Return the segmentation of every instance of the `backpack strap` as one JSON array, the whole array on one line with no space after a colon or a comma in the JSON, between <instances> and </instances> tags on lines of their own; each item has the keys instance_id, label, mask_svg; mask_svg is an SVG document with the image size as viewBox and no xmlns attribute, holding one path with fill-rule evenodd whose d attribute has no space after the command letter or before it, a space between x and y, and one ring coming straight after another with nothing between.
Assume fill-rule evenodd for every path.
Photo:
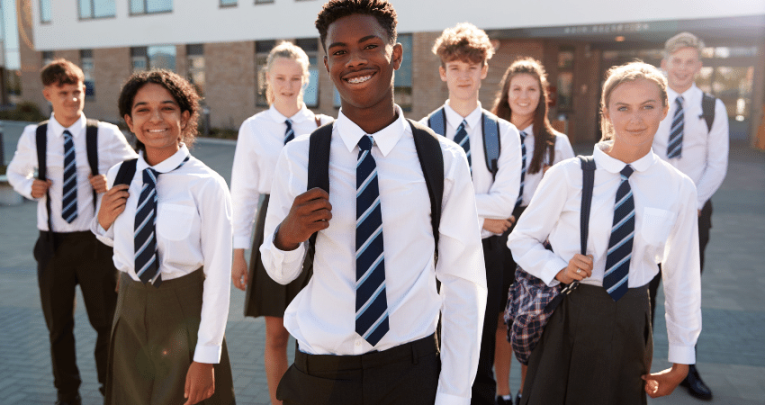
<instances>
[{"instance_id":1,"label":"backpack strap","mask_svg":"<svg viewBox=\"0 0 765 405\"><path fill-rule=\"evenodd\" d=\"M47 135L48 121L46 120L39 124L36 130L36 148L38 164L38 173L37 180L47 181ZM53 233L51 214L51 206L49 193L46 189L46 205L48 228L49 232Z\"/></svg>"},{"instance_id":2,"label":"backpack strap","mask_svg":"<svg viewBox=\"0 0 765 405\"><path fill-rule=\"evenodd\" d=\"M412 120L408 120L412 129L415 146L427 187L431 206L431 223L435 244L435 254L436 262L438 257L439 229L441 217L444 185L444 166L443 153L435 132L419 123Z\"/></svg>"},{"instance_id":3,"label":"backpack strap","mask_svg":"<svg viewBox=\"0 0 765 405\"><path fill-rule=\"evenodd\" d=\"M443 106L438 109L432 112L428 117L428 127L434 131L437 135L445 136L446 128L446 117L444 108Z\"/></svg>"},{"instance_id":4,"label":"backpack strap","mask_svg":"<svg viewBox=\"0 0 765 405\"><path fill-rule=\"evenodd\" d=\"M708 132L711 131L715 118L715 110L716 98L708 93L704 92L702 98L702 115L698 118L703 118L706 122L708 128Z\"/></svg>"},{"instance_id":5,"label":"backpack strap","mask_svg":"<svg viewBox=\"0 0 765 405\"><path fill-rule=\"evenodd\" d=\"M87 119L86 124L86 147L88 160L92 175L95 176L99 174L98 163L98 120ZM96 210L97 202L97 194L95 190L93 190L93 204L94 210Z\"/></svg>"},{"instance_id":6,"label":"backpack strap","mask_svg":"<svg viewBox=\"0 0 765 405\"><path fill-rule=\"evenodd\" d=\"M484 110L482 116L482 124L483 138L484 152L486 167L492 175L493 180L495 180L498 169L498 159L501 152L501 147L499 139L499 119L494 115Z\"/></svg>"},{"instance_id":7,"label":"backpack strap","mask_svg":"<svg viewBox=\"0 0 765 405\"><path fill-rule=\"evenodd\" d=\"M329 167L330 149L333 127L333 123L329 123L318 128L310 135L309 144L309 153L307 186L307 190L318 187L329 193ZM310 252L315 252L316 239L318 231L309 237L309 246Z\"/></svg>"},{"instance_id":8,"label":"backpack strap","mask_svg":"<svg viewBox=\"0 0 765 405\"><path fill-rule=\"evenodd\" d=\"M137 164L137 158L124 161L120 166L117 173L113 186L122 185L130 185L135 175Z\"/></svg>"}]
</instances>

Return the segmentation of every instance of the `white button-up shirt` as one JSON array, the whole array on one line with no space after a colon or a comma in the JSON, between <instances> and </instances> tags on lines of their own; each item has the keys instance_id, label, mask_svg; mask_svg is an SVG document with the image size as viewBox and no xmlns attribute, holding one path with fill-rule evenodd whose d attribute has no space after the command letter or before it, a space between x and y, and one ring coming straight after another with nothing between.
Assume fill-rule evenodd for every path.
<instances>
[{"instance_id":1,"label":"white button-up shirt","mask_svg":"<svg viewBox=\"0 0 765 405\"><path fill-rule=\"evenodd\" d=\"M494 179L486 164L483 137L482 107L480 103L467 117L463 117L451 108L448 99L444 106L446 121L445 136L452 141L456 134L457 129L464 119L467 124L466 130L469 137L472 167L472 176L475 192L476 205L482 238L487 238L496 234L483 229L484 219L506 219L511 216L519 191L520 183L521 161L520 137L517 128L506 120L499 119L500 155L498 161L498 171ZM428 116L419 121L427 126Z\"/></svg>"},{"instance_id":2,"label":"white button-up shirt","mask_svg":"<svg viewBox=\"0 0 765 405\"><path fill-rule=\"evenodd\" d=\"M575 156L573 149L566 134L554 133L555 144L554 145L554 160L550 162L549 150L545 152L542 160L542 164L539 171L535 173L529 173L528 168L532 160L535 149L535 137L533 131L533 123L523 130L527 135L524 141L526 148L526 172L524 180L524 185L523 200L520 206L527 206L529 203L544 175L544 164L551 166L557 163Z\"/></svg>"},{"instance_id":3,"label":"white button-up shirt","mask_svg":"<svg viewBox=\"0 0 765 405\"><path fill-rule=\"evenodd\" d=\"M355 332L355 285L356 167L359 139L366 133L341 113L333 126L329 171L332 217L329 228L318 233L312 279L289 305L284 315L285 328L298 340L300 350L312 354L357 355L376 350L382 351L434 334L441 311L443 315L441 356L442 366L435 404L468 404L477 367L487 289L474 192L463 148L444 138L439 139L443 153L445 173L438 262L434 263L434 241L430 219L431 209L426 185L416 150L410 125L397 106L398 120L373 135L375 145L371 151L377 166L382 211L387 299L390 329L374 348ZM287 215L295 197L306 191L309 137L304 135L285 146L277 165L265 227L265 243L261 246L262 260L269 275L279 283L287 284L299 275L305 253L305 243L293 251L281 251L273 245L274 230ZM436 279L441 281L441 296L436 290Z\"/></svg>"},{"instance_id":4,"label":"white button-up shirt","mask_svg":"<svg viewBox=\"0 0 765 405\"><path fill-rule=\"evenodd\" d=\"M667 88L670 108L667 116L661 123L654 138L652 148L657 155L688 176L693 180L698 192L696 206L700 210L721 185L727 172L729 149L729 128L727 111L722 101L717 98L715 106L715 119L710 131L705 120L702 116L702 99L703 93L695 84L683 93L684 133L682 144L682 157L667 159L667 146L674 114L677 109L676 100L679 94L670 88Z\"/></svg>"},{"instance_id":5,"label":"white button-up shirt","mask_svg":"<svg viewBox=\"0 0 765 405\"><path fill-rule=\"evenodd\" d=\"M53 182L48 192L51 199L51 219L53 231L62 233L88 231L95 213L93 205L92 188L89 179L91 171L87 155L86 140L86 119L83 113L80 119L66 129L51 115L47 130L46 163L46 177ZM17 149L7 169L8 180L16 192L29 199L36 200L31 196L32 185L38 164L36 141L36 132L38 125L29 125L24 130L19 140ZM99 121L98 128L98 161L99 173L103 174L112 166L127 159L137 156L121 132L115 125ZM73 139L77 172L77 205L78 217L71 223L67 223L61 216L63 192L64 158L64 130L69 130ZM46 207L45 196L37 199L38 203L37 226L39 230L48 231L48 215Z\"/></svg>"},{"instance_id":6,"label":"white button-up shirt","mask_svg":"<svg viewBox=\"0 0 765 405\"><path fill-rule=\"evenodd\" d=\"M287 127L285 122L288 118L292 120L292 128L296 136L313 132L318 127L314 118L319 117L322 125L332 121L331 117L324 115L315 116L304 104L303 108L291 117L284 116L273 107L248 118L240 127L233 164L231 183L231 191L234 214L234 237L233 248L238 249L247 249L251 247L251 237L260 195L270 194L274 169L283 146Z\"/></svg>"},{"instance_id":7,"label":"white button-up shirt","mask_svg":"<svg viewBox=\"0 0 765 405\"><path fill-rule=\"evenodd\" d=\"M204 266L203 302L194 362L219 364L223 339L229 310L232 226L232 212L230 196L224 179L200 161L193 157L180 168L176 169L190 153L183 143L181 149L169 158L151 167L160 173L157 180L156 190L158 197L156 236L162 280L170 280L185 276ZM104 243L114 248L114 264L117 269L128 274L134 281L141 281L135 272L134 226L137 204L143 184L143 170L150 166L141 155L137 162L136 172L128 188L129 196L125 209L107 231L99 225L97 218L92 221L90 230ZM110 188L113 184L120 165L116 165L106 174Z\"/></svg>"},{"instance_id":8,"label":"white button-up shirt","mask_svg":"<svg viewBox=\"0 0 765 405\"><path fill-rule=\"evenodd\" d=\"M690 179L650 151L646 156L632 163L631 167L635 170L629 179L635 206L635 228L628 283L630 288L646 286L658 272L658 263L662 265L669 346L669 361L674 363L695 364L694 347L701 329L699 252L695 187ZM551 285L559 284L555 277L580 250L580 212L582 192L582 172L579 159L570 159L557 164L548 170L531 202L508 239L508 246L520 267ZM614 212L615 198L625 163L608 156L603 150L609 144L602 143L595 145L594 156L596 168L586 253L595 257L592 276L583 280L583 284L602 286ZM549 236L553 251L547 250L542 244Z\"/></svg>"}]
</instances>

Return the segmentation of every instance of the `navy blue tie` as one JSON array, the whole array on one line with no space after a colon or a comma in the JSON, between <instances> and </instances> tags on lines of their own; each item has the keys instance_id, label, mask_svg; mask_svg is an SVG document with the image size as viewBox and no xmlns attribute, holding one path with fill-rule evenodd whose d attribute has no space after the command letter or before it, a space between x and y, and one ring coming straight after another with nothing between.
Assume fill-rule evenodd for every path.
<instances>
[{"instance_id":1,"label":"navy blue tie","mask_svg":"<svg viewBox=\"0 0 765 405\"><path fill-rule=\"evenodd\" d=\"M628 290L628 279L635 227L635 211L633 195L629 182L629 178L634 171L629 164L621 170L621 182L617 190L612 228L607 256L606 268L603 282L603 286L614 300L618 301Z\"/></svg>"},{"instance_id":2,"label":"navy blue tie","mask_svg":"<svg viewBox=\"0 0 765 405\"><path fill-rule=\"evenodd\" d=\"M356 293L355 331L374 347L389 330L386 290L381 207L376 164L371 152L373 141L371 136L365 135L360 139L356 170Z\"/></svg>"},{"instance_id":3,"label":"navy blue tie","mask_svg":"<svg viewBox=\"0 0 765 405\"><path fill-rule=\"evenodd\" d=\"M72 134L67 130L63 131L64 143L64 164L63 187L62 210L62 217L67 223L71 223L78 217L77 196L77 170L75 156L75 152Z\"/></svg>"},{"instance_id":4,"label":"navy blue tie","mask_svg":"<svg viewBox=\"0 0 765 405\"><path fill-rule=\"evenodd\" d=\"M284 140L284 144L286 144L291 141L295 138L295 134L293 129L292 128L292 123L291 119L287 119L285 122L286 126L285 136Z\"/></svg>"},{"instance_id":5,"label":"navy blue tie","mask_svg":"<svg viewBox=\"0 0 765 405\"><path fill-rule=\"evenodd\" d=\"M143 172L143 185L137 205L134 226L134 234L135 270L136 274L143 283L152 283L155 287L159 287L162 281L159 262L155 232L157 216L157 204L158 198L156 187L159 172L148 166ZM179 168L189 160L188 156L173 171Z\"/></svg>"},{"instance_id":6,"label":"navy blue tie","mask_svg":"<svg viewBox=\"0 0 765 405\"><path fill-rule=\"evenodd\" d=\"M667 149L667 158L680 158L682 155L682 147L684 131L684 118L683 103L684 99L681 95L676 98L677 109L674 114L669 137Z\"/></svg>"},{"instance_id":7,"label":"navy blue tie","mask_svg":"<svg viewBox=\"0 0 765 405\"><path fill-rule=\"evenodd\" d=\"M461 146L464 150L466 154L469 165L472 169L469 137L466 130L467 123L464 119L458 127L454 138L454 142Z\"/></svg>"},{"instance_id":8,"label":"navy blue tie","mask_svg":"<svg viewBox=\"0 0 765 405\"><path fill-rule=\"evenodd\" d=\"M515 209L519 208L523 201L524 186L525 180L525 176L527 169L526 161L527 157L527 150L525 144L525 140L527 136L527 133L521 130L520 135L521 150L522 166L521 170L520 183L519 194L515 205Z\"/></svg>"}]
</instances>

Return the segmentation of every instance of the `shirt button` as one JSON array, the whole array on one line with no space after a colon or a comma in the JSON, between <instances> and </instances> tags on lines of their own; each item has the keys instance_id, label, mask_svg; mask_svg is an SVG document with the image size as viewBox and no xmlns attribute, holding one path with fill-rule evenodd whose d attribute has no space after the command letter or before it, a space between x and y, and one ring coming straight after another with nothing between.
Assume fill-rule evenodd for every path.
<instances>
[{"instance_id":1,"label":"shirt button","mask_svg":"<svg viewBox=\"0 0 765 405\"><path fill-rule=\"evenodd\" d=\"M361 342L360 341L356 341L356 346L360 346L361 344Z\"/></svg>"}]
</instances>

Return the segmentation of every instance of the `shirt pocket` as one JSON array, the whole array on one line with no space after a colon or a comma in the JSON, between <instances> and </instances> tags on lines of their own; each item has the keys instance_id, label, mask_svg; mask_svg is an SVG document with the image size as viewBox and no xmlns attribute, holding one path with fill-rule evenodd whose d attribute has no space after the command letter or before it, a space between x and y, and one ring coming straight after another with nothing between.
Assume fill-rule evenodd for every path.
<instances>
[{"instance_id":1,"label":"shirt pocket","mask_svg":"<svg viewBox=\"0 0 765 405\"><path fill-rule=\"evenodd\" d=\"M641 222L641 235L646 242L650 245L661 246L665 244L676 221L677 217L674 212L650 207L644 207Z\"/></svg>"},{"instance_id":2,"label":"shirt pocket","mask_svg":"<svg viewBox=\"0 0 765 405\"><path fill-rule=\"evenodd\" d=\"M187 238L191 230L196 215L196 211L195 207L183 205L164 203L160 203L158 208L157 225L157 232L159 236L168 240L177 241L182 240Z\"/></svg>"}]
</instances>

